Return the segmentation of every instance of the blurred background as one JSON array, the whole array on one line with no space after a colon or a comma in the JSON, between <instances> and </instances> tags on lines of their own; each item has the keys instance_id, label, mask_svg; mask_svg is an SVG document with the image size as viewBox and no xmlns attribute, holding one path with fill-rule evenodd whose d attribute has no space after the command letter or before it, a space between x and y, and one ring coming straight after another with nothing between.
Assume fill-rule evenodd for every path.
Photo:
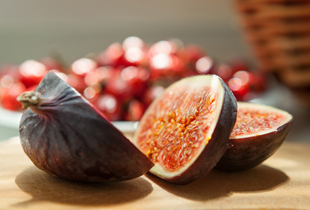
<instances>
[{"instance_id":1,"label":"blurred background","mask_svg":"<svg viewBox=\"0 0 310 210\"><path fill-rule=\"evenodd\" d=\"M39 60L53 53L61 56L61 60L68 66L76 60L88 56L100 53L116 42L122 43L128 36L138 36L146 43L150 45L159 41L176 38L182 41L184 45L193 44L200 46L215 62L222 63L228 62L240 58L248 64L252 70L257 71L262 67L251 46L240 20L240 13L232 0L210 1L194 0L190 1L180 0L165 0L149 1L135 0L127 1L123 0L105 1L94 0L86 1L67 0L63 1L45 1L33 0L25 1L15 0L13 1L0 1L0 65L11 64L18 65L29 59ZM267 71L266 82L266 90L251 99L255 102L275 106L287 110L294 115L295 121L288 140L310 142L308 135L309 121L310 117L309 108L299 101L296 96L287 86L278 82L273 75ZM14 113L0 112L0 141L19 134L14 119Z\"/></svg>"},{"instance_id":2,"label":"blurred background","mask_svg":"<svg viewBox=\"0 0 310 210\"><path fill-rule=\"evenodd\" d=\"M21 63L28 59L40 59L48 54L50 50L57 49L68 63L93 52L99 53L115 41L122 42L127 36L138 36L148 43L154 43L158 41L173 38L179 38L185 43L191 43L198 44L210 54L220 60L225 60L237 55L251 58L245 43L240 35L240 31L237 25L237 20L232 6L232 2L228 0L207 2L199 0L190 1L182 0L176 0L166 1L162 0L145 2L141 0L135 0L127 1L123 0L107 1L94 0L88 1L76 1L72 0L62 1L38 1L31 0L26 2L18 1L1 1L0 24L0 44L1 49L0 60L1 64L6 63Z\"/></svg>"}]
</instances>

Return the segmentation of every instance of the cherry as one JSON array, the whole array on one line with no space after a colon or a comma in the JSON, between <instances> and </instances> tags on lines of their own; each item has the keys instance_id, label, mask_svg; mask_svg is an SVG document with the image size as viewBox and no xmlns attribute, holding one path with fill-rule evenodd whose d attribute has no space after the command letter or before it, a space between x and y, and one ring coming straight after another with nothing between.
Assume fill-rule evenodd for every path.
<instances>
[{"instance_id":1,"label":"cherry","mask_svg":"<svg viewBox=\"0 0 310 210\"><path fill-rule=\"evenodd\" d=\"M206 74L211 73L212 69L213 71L214 65L214 61L208 56L203 56L205 57L201 57L196 63L196 71L200 74Z\"/></svg>"},{"instance_id":2,"label":"cherry","mask_svg":"<svg viewBox=\"0 0 310 210\"><path fill-rule=\"evenodd\" d=\"M35 91L35 90L37 86L38 85L33 85L35 86L32 86L26 89L26 93L28 91L32 92Z\"/></svg>"},{"instance_id":3,"label":"cherry","mask_svg":"<svg viewBox=\"0 0 310 210\"><path fill-rule=\"evenodd\" d=\"M115 96L121 102L130 100L132 98L133 94L132 86L121 76L121 70L117 69L115 69L114 68L112 77L107 81L105 89L105 92Z\"/></svg>"},{"instance_id":4,"label":"cherry","mask_svg":"<svg viewBox=\"0 0 310 210\"><path fill-rule=\"evenodd\" d=\"M133 96L139 99L140 98L142 97L147 88L147 82L150 76L149 71L143 68L133 67L135 66L131 66L124 68L121 72L121 77L130 87L132 91Z\"/></svg>"},{"instance_id":5,"label":"cherry","mask_svg":"<svg viewBox=\"0 0 310 210\"><path fill-rule=\"evenodd\" d=\"M33 60L27 60L19 66L19 71L21 75L20 81L27 87L30 87L34 85L37 85L45 75L48 72L45 66L40 62Z\"/></svg>"},{"instance_id":6,"label":"cherry","mask_svg":"<svg viewBox=\"0 0 310 210\"><path fill-rule=\"evenodd\" d=\"M104 66L107 65L117 67L115 66L123 65L124 61L124 56L125 52L122 45L119 43L113 43L103 52L99 55L97 59L100 65Z\"/></svg>"},{"instance_id":7,"label":"cherry","mask_svg":"<svg viewBox=\"0 0 310 210\"><path fill-rule=\"evenodd\" d=\"M233 70L232 69L229 65L225 64L221 64L217 66L216 67L214 71L214 73L220 77L227 83L230 78L231 78L233 74Z\"/></svg>"},{"instance_id":8,"label":"cherry","mask_svg":"<svg viewBox=\"0 0 310 210\"><path fill-rule=\"evenodd\" d=\"M134 100L129 103L128 110L125 116L125 120L128 121L139 121L142 117L145 110L144 106L141 102L137 100Z\"/></svg>"},{"instance_id":9,"label":"cherry","mask_svg":"<svg viewBox=\"0 0 310 210\"><path fill-rule=\"evenodd\" d=\"M171 68L169 70L173 72L169 73L171 72L166 73L169 75L167 76L172 75L173 75L175 79L176 80L181 79L185 72L185 66L184 62L177 56L173 55L171 57L172 61Z\"/></svg>"},{"instance_id":10,"label":"cherry","mask_svg":"<svg viewBox=\"0 0 310 210\"><path fill-rule=\"evenodd\" d=\"M164 92L165 88L162 86L156 85L158 86L153 86L147 89L147 90L144 95L143 100L144 103L147 108L158 96L159 96Z\"/></svg>"},{"instance_id":11,"label":"cherry","mask_svg":"<svg viewBox=\"0 0 310 210\"><path fill-rule=\"evenodd\" d=\"M178 49L178 47L174 42L170 41L160 41L152 45L150 49L149 48L149 53L148 53L150 58L151 58L159 54L172 55L177 53Z\"/></svg>"},{"instance_id":12,"label":"cherry","mask_svg":"<svg viewBox=\"0 0 310 210\"><path fill-rule=\"evenodd\" d=\"M121 119L121 105L119 101L118 101L116 97L110 94L104 94L100 96L99 96L95 103L94 103L98 110L102 112L109 120L113 121L117 121Z\"/></svg>"},{"instance_id":13,"label":"cherry","mask_svg":"<svg viewBox=\"0 0 310 210\"><path fill-rule=\"evenodd\" d=\"M10 75L5 75L1 77L0 80L0 86L4 88L11 88L15 82L14 77Z\"/></svg>"},{"instance_id":14,"label":"cherry","mask_svg":"<svg viewBox=\"0 0 310 210\"><path fill-rule=\"evenodd\" d=\"M249 88L252 81L253 77L251 73L246 71L239 71L234 74L233 78L230 79L228 83L229 88L231 89L237 99L238 100L242 100L250 98L246 95L248 94L250 90Z\"/></svg>"},{"instance_id":15,"label":"cherry","mask_svg":"<svg viewBox=\"0 0 310 210\"><path fill-rule=\"evenodd\" d=\"M126 50L127 50L131 48L137 48L141 49L145 48L145 44L143 40L141 38L134 36L129 36L131 37L127 37L123 42L122 45L125 51Z\"/></svg>"},{"instance_id":16,"label":"cherry","mask_svg":"<svg viewBox=\"0 0 310 210\"><path fill-rule=\"evenodd\" d=\"M146 51L140 48L134 47L132 47L125 51L124 60L123 64L126 66L145 66L147 62L147 55Z\"/></svg>"},{"instance_id":17,"label":"cherry","mask_svg":"<svg viewBox=\"0 0 310 210\"><path fill-rule=\"evenodd\" d=\"M247 85L251 84L253 80L253 76L250 72L246 71L237 71L233 76L233 77L238 78L241 80L243 85Z\"/></svg>"},{"instance_id":18,"label":"cherry","mask_svg":"<svg viewBox=\"0 0 310 210\"><path fill-rule=\"evenodd\" d=\"M184 73L185 67L183 61L176 56L175 55L161 54L156 54L150 61L150 75L151 81L155 81L161 79L167 80L171 83L181 78Z\"/></svg>"},{"instance_id":19,"label":"cherry","mask_svg":"<svg viewBox=\"0 0 310 210\"><path fill-rule=\"evenodd\" d=\"M82 93L86 87L86 85L84 81L84 78L76 75L77 74L69 73L67 76L67 83L74 88L79 92Z\"/></svg>"},{"instance_id":20,"label":"cherry","mask_svg":"<svg viewBox=\"0 0 310 210\"><path fill-rule=\"evenodd\" d=\"M249 68L247 63L243 60L239 58L234 58L236 59L233 59L230 63L231 68L233 73L236 73L238 71L249 71Z\"/></svg>"},{"instance_id":21,"label":"cherry","mask_svg":"<svg viewBox=\"0 0 310 210\"><path fill-rule=\"evenodd\" d=\"M257 72L253 74L253 79L251 84L250 87L252 91L258 93L262 93L267 87L267 82L266 75L264 73L257 71L255 71Z\"/></svg>"},{"instance_id":22,"label":"cherry","mask_svg":"<svg viewBox=\"0 0 310 210\"><path fill-rule=\"evenodd\" d=\"M16 100L18 96L22 93L26 91L26 87L20 82L16 82L18 83L14 83L10 88L7 88L1 87L0 94L0 98L1 106L5 109L11 110L14 111L20 110L22 107L20 103Z\"/></svg>"},{"instance_id":23,"label":"cherry","mask_svg":"<svg viewBox=\"0 0 310 210\"><path fill-rule=\"evenodd\" d=\"M87 58L82 58L73 62L72 66L71 64L71 69L72 73L78 76L84 77L87 73L93 71L97 68L97 64L94 60Z\"/></svg>"},{"instance_id":24,"label":"cherry","mask_svg":"<svg viewBox=\"0 0 310 210\"><path fill-rule=\"evenodd\" d=\"M40 62L33 60L26 61L19 66L9 65L0 67L0 87L4 90L2 95L17 83L22 82L26 88L36 87L46 73L50 70L54 71L56 74L79 92L92 103L96 104L102 95L106 95L114 97L119 105L118 118L121 119L121 111L127 111L123 117L129 120L137 120L139 111L131 111L127 109L142 110L142 108L129 108L132 107L142 107L139 105L130 105L139 102L143 104L143 109L149 106L153 100L163 92L165 87L178 80L185 77L201 74L216 74L222 78L228 85L236 96L238 100L247 100L255 94L264 91L266 87L266 81L265 76L259 73L251 74L249 71L249 66L241 59L234 59L227 64L216 65L214 60L206 54L202 48L196 45L185 45L179 40L164 40L158 42L149 47L140 37L131 36L126 38L122 43L112 43L104 52L100 53L96 59L82 58L74 61L70 67L70 73L66 74L63 72L64 68L60 62L52 57L46 57L40 60ZM115 119L118 117L111 117Z\"/></svg>"},{"instance_id":25,"label":"cherry","mask_svg":"<svg viewBox=\"0 0 310 210\"><path fill-rule=\"evenodd\" d=\"M111 67L105 66L103 67L98 67L96 70L88 72L85 77L84 80L84 81L86 85L91 87L95 86L98 88L99 85L100 87L100 88L104 90L106 86L107 81L113 76L113 70Z\"/></svg>"},{"instance_id":26,"label":"cherry","mask_svg":"<svg viewBox=\"0 0 310 210\"><path fill-rule=\"evenodd\" d=\"M87 87L84 89L83 94L86 99L93 103L98 99L100 91L101 91L101 86L97 85L94 86L88 87Z\"/></svg>"},{"instance_id":27,"label":"cherry","mask_svg":"<svg viewBox=\"0 0 310 210\"><path fill-rule=\"evenodd\" d=\"M202 48L196 45L186 45L181 51L180 49L179 55L182 60L186 63L189 63L194 64L202 57L206 55L206 54Z\"/></svg>"}]
</instances>

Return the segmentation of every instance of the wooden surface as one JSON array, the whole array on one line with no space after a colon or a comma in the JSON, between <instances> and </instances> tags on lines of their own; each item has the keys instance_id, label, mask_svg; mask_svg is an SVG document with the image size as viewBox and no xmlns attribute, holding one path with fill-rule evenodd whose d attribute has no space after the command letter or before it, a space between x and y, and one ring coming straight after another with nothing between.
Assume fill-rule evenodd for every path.
<instances>
[{"instance_id":1,"label":"wooden surface","mask_svg":"<svg viewBox=\"0 0 310 210\"><path fill-rule=\"evenodd\" d=\"M310 209L310 144L299 144L286 142L274 156L256 168L247 171L230 173L213 170L205 177L191 184L184 186L173 185L148 174L134 180L117 183L108 183L94 184L71 182L55 178L41 171L34 166L21 149L18 137L0 143L0 209L99 209L196 209Z\"/></svg>"}]
</instances>

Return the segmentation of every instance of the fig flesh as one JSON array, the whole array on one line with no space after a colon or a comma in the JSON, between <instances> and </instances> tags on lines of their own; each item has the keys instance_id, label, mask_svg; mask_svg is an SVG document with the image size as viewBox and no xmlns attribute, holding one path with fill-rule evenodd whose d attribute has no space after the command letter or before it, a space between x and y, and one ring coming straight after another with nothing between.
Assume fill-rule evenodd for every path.
<instances>
[{"instance_id":1,"label":"fig flesh","mask_svg":"<svg viewBox=\"0 0 310 210\"><path fill-rule=\"evenodd\" d=\"M247 169L257 166L272 155L280 146L283 142L289 131L292 123L293 117L289 113L269 106L249 103L245 102L238 102L238 107L237 120L233 130L230 136L229 143L230 147L226 151L219 162L217 163L216 168L229 171L235 171Z\"/></svg>"},{"instance_id":2,"label":"fig flesh","mask_svg":"<svg viewBox=\"0 0 310 210\"><path fill-rule=\"evenodd\" d=\"M129 180L140 176L147 172L154 164L142 153L116 128L98 111L74 89L52 72L49 72L43 79L33 94L28 92L21 95L18 99L24 106L28 107L23 114L20 124L19 132L22 146L25 152L36 166L49 174L62 178L73 180L94 182L117 181Z\"/></svg>"},{"instance_id":3,"label":"fig flesh","mask_svg":"<svg viewBox=\"0 0 310 210\"><path fill-rule=\"evenodd\" d=\"M236 100L232 93L226 85L218 76L211 75L189 77L181 80L173 84L166 89L163 94L154 101L146 111L140 122L133 141L138 148L154 162L155 166L149 171L158 177L177 184L188 184L203 176L211 170L219 160L227 148L229 136L235 123L237 112L237 107Z\"/></svg>"}]
</instances>

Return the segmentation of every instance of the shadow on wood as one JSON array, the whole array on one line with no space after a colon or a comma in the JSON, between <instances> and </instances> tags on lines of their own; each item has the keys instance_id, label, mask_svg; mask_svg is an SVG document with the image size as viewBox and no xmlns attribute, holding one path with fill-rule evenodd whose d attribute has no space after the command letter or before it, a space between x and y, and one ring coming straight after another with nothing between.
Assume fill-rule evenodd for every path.
<instances>
[{"instance_id":1,"label":"shadow on wood","mask_svg":"<svg viewBox=\"0 0 310 210\"><path fill-rule=\"evenodd\" d=\"M31 203L45 201L67 204L97 206L101 205L104 206L129 202L140 199L150 194L153 189L151 184L141 177L136 179L122 182L104 183L89 183L75 182L59 179L51 176L40 170L35 167L29 167L16 177L15 182L19 188L27 193L31 194L33 198L30 200L15 204L13 206L26 206Z\"/></svg>"},{"instance_id":2,"label":"shadow on wood","mask_svg":"<svg viewBox=\"0 0 310 210\"><path fill-rule=\"evenodd\" d=\"M252 192L256 192L269 191L289 181L289 177L281 171L264 165L260 165L252 169L243 171L235 172L227 172L221 171L214 169L204 177L194 182L184 186L180 185L176 185L163 180L151 174L145 175L152 181L165 190L177 196L193 200L197 200L204 201L218 198L228 196L233 193Z\"/></svg>"}]
</instances>

